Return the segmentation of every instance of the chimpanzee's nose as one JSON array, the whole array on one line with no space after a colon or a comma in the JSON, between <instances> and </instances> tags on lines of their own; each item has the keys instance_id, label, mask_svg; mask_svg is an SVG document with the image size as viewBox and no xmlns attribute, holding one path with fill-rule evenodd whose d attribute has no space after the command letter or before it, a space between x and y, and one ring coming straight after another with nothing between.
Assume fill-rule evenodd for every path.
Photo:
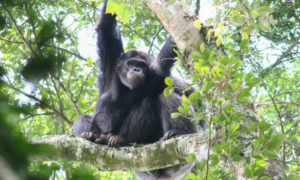
<instances>
[{"instance_id":1,"label":"chimpanzee's nose","mask_svg":"<svg viewBox=\"0 0 300 180\"><path fill-rule=\"evenodd\" d=\"M136 67L135 68L134 66L133 71L139 73L141 72L141 69Z\"/></svg>"}]
</instances>

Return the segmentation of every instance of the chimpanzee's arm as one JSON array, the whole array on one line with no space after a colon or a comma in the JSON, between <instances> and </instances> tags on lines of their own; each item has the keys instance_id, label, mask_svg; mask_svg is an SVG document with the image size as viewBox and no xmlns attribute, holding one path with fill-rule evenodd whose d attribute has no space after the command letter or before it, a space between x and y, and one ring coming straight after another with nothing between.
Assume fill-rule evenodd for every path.
<instances>
[{"instance_id":1,"label":"chimpanzee's arm","mask_svg":"<svg viewBox=\"0 0 300 180\"><path fill-rule=\"evenodd\" d=\"M102 79L105 82L101 82L104 84L107 79L111 78L111 77L114 72L116 64L117 64L117 60L121 53L124 52L123 47L121 36L117 25L116 16L115 14L105 14L106 10L107 2L109 0L105 0L104 5L101 11L101 15L96 25L95 29L97 33L97 43L98 53L100 60L100 67L103 74Z\"/></svg>"},{"instance_id":2,"label":"chimpanzee's arm","mask_svg":"<svg viewBox=\"0 0 300 180\"><path fill-rule=\"evenodd\" d=\"M177 50L177 48L176 43L172 41L171 37L168 37L158 55L155 59L151 66L156 72L159 75L165 77L169 76L170 72L170 70L175 61L175 57L177 57L177 55L175 51L173 50Z\"/></svg>"},{"instance_id":3,"label":"chimpanzee's arm","mask_svg":"<svg viewBox=\"0 0 300 180\"><path fill-rule=\"evenodd\" d=\"M166 86L164 82L165 78L170 75L170 70L173 65L175 61L175 58L177 55L174 50L178 50L177 49L176 43L171 40L170 36L165 42L157 57L152 62L150 67L153 73L153 75L151 83L151 87L155 87L152 91L151 93L156 95L161 93Z\"/></svg>"}]
</instances>

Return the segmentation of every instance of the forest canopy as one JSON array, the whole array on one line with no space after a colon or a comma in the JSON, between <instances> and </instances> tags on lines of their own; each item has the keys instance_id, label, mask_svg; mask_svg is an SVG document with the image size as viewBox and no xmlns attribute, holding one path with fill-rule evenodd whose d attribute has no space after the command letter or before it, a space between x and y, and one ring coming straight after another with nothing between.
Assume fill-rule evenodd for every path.
<instances>
[{"instance_id":1,"label":"forest canopy","mask_svg":"<svg viewBox=\"0 0 300 180\"><path fill-rule=\"evenodd\" d=\"M196 91L189 96L182 96L182 104L172 118L180 115L193 116L193 121L198 122L202 119L206 120L207 151L190 153L185 159L189 162L199 159L200 155L204 157L184 179L275 179L274 174L289 179L300 179L300 135L299 131L300 111L300 2L296 0L190 0L166 1L110 0L106 12L117 14L125 50L140 49L155 57L164 41L171 34L179 48L177 61L172 71L190 82ZM80 114L92 114L98 98L97 81L99 66L97 62L94 27L100 12L102 0L0 0L0 173L0 179L137 179L132 171L107 171L111 168L99 170L91 164L75 161L67 161L63 158L33 159L43 153L46 157L57 156L55 147L33 142L37 139L54 137L56 135L70 134L72 124ZM174 91L173 81L167 77L165 81L167 88L163 91L166 96ZM180 6L176 17L163 11ZM197 103L199 99L204 103L200 108ZM191 111L191 107L195 107L198 111ZM190 144L191 149L199 146ZM83 141L74 138L78 143Z\"/></svg>"}]
</instances>

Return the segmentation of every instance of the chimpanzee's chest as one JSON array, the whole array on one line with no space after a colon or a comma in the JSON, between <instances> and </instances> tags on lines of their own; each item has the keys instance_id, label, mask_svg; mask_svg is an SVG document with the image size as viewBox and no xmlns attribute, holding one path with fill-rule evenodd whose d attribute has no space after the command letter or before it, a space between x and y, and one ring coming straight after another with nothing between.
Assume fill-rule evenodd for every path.
<instances>
[{"instance_id":1,"label":"chimpanzee's chest","mask_svg":"<svg viewBox=\"0 0 300 180\"><path fill-rule=\"evenodd\" d=\"M128 111L126 117L123 117L123 122L120 128L120 135L124 137L128 142L145 143L151 143L159 140L159 138L163 136L162 123L160 119L160 110L161 105L158 98L149 97L145 97L144 99L128 108Z\"/></svg>"}]
</instances>

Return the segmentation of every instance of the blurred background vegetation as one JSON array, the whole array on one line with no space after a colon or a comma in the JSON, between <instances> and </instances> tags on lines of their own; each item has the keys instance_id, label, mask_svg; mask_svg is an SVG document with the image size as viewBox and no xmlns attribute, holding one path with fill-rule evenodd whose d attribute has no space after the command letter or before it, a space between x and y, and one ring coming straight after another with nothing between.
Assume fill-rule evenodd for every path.
<instances>
[{"instance_id":1,"label":"blurred background vegetation","mask_svg":"<svg viewBox=\"0 0 300 180\"><path fill-rule=\"evenodd\" d=\"M115 172L100 171L89 165L62 161L58 162L29 162L29 156L33 153L51 153L47 147L41 146L33 146L25 142L25 139L43 138L52 135L69 133L71 125L80 114L92 114L98 95L96 81L98 74L98 68L95 44L88 41L95 39L93 28L98 16L102 0L0 0L0 153L0 164L2 168L0 178L9 177L13 179L136 179L132 172L113 171ZM250 101L256 105L258 114L272 129L276 129L284 138L273 152L281 153L280 160L286 169L287 178L296 179L299 174L300 152L299 133L300 111L300 48L299 44L300 34L300 2L296 0L253 0L227 0L205 1L178 1L196 15L206 8L206 4L214 2L214 6L209 6L215 12L215 16L206 20L206 24L214 25L218 44L224 44L227 51L240 59L242 65L231 69L241 72L250 73L258 79L253 85ZM142 2L137 0L112 0L109 11L118 13L121 31L125 44L125 50L132 48L142 49L153 56L157 54L159 48L168 35L160 22ZM210 172L210 178L218 178L225 177L223 171L215 167L213 172ZM175 67L182 73L186 72L186 65L182 62ZM199 179L199 174L195 171L185 179ZM211 36L208 32L207 37L210 42ZM265 164L256 163L261 167ZM193 68L195 62L190 62Z\"/></svg>"}]
</instances>

